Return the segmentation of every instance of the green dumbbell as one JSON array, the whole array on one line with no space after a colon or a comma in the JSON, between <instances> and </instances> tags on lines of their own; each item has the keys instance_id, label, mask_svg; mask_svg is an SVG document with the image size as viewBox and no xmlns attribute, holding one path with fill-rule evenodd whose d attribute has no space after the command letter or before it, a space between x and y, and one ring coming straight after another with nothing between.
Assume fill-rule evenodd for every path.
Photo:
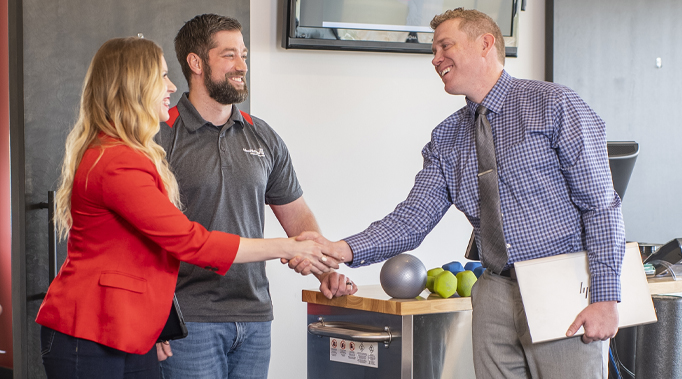
<instances>
[{"instance_id":1,"label":"green dumbbell","mask_svg":"<svg viewBox=\"0 0 682 379\"><path fill-rule=\"evenodd\" d=\"M457 293L462 297L467 297L471 296L471 289L475 282L476 282L477 278L473 271L467 270L460 272L456 275L457 281Z\"/></svg>"},{"instance_id":2,"label":"green dumbbell","mask_svg":"<svg viewBox=\"0 0 682 379\"><path fill-rule=\"evenodd\" d=\"M434 293L434 286L433 288L435 278L437 275L444 271L441 267L436 267L438 268L434 268L427 271L427 282L426 286L428 290L432 293Z\"/></svg>"},{"instance_id":3,"label":"green dumbbell","mask_svg":"<svg viewBox=\"0 0 682 379\"><path fill-rule=\"evenodd\" d=\"M443 298L448 298L452 296L457 290L457 285L458 279L452 272L448 271L444 271L435 277L434 282L433 288L435 293L439 294Z\"/></svg>"},{"instance_id":4,"label":"green dumbbell","mask_svg":"<svg viewBox=\"0 0 682 379\"><path fill-rule=\"evenodd\" d=\"M427 276L427 282L426 287L431 293L435 293L434 288L435 277L433 276Z\"/></svg>"}]
</instances>

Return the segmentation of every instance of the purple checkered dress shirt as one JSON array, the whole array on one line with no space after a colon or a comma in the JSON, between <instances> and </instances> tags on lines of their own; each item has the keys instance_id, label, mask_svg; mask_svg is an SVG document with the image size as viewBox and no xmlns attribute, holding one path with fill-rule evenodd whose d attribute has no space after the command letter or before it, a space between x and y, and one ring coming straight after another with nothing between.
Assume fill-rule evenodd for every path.
<instances>
[{"instance_id":1,"label":"purple checkered dress shirt","mask_svg":"<svg viewBox=\"0 0 682 379\"><path fill-rule=\"evenodd\" d=\"M491 111L488 116L493 132L497 162L504 234L509 254L508 268L515 262L573 252L587 250L591 275L591 302L620 300L620 268L625 249L625 236L620 199L613 188L607 154L605 124L592 109L569 88L552 83L517 79L504 72L482 103ZM398 205L394 211L383 219L373 223L363 232L344 239L353 250L354 259L348 266L357 267L383 261L402 252L415 249L452 205L464 213L473 226L478 240L480 221L474 127L476 104L467 99L467 105L447 118L433 130L431 140L423 149L424 164L407 199Z\"/></svg>"}]
</instances>

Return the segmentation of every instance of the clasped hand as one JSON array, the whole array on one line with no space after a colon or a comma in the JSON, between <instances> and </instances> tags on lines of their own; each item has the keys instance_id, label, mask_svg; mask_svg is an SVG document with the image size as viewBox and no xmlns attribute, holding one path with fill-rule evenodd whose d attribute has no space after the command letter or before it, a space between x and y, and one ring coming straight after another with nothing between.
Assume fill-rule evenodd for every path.
<instances>
[{"instance_id":1,"label":"clasped hand","mask_svg":"<svg viewBox=\"0 0 682 379\"><path fill-rule=\"evenodd\" d=\"M289 259L282 259L282 264L288 264L290 268L305 276L312 273L317 277L320 282L320 290L324 296L330 299L342 296L355 294L358 289L357 285L348 277L343 274L332 270L328 272L320 273L319 268L315 261L299 255ZM353 255L351 249L345 241L332 242L325 238L317 232L305 232L295 238L298 242L314 242L323 246L323 251L327 256L327 262L333 261L337 266L332 268L338 268L338 263L348 262L352 260Z\"/></svg>"},{"instance_id":2,"label":"clasped hand","mask_svg":"<svg viewBox=\"0 0 682 379\"><path fill-rule=\"evenodd\" d=\"M348 262L352 261L352 251L345 241L332 242L316 232L307 231L302 233L295 239L302 242L309 241L313 241L318 244L324 246L324 254L333 259L337 266L332 268L338 268L338 263ZM308 260L301 256L297 256L287 260L282 259L282 263L288 263L289 267L298 273L303 275L316 274L320 274L317 270L317 265L312 261Z\"/></svg>"},{"instance_id":3,"label":"clasped hand","mask_svg":"<svg viewBox=\"0 0 682 379\"><path fill-rule=\"evenodd\" d=\"M329 272L330 270L339 268L339 262L343 262L343 257L333 251L330 245L321 243L310 238L303 238L299 237L288 239L293 243L289 259L282 258L283 263L289 262L290 265L292 261L300 263L303 262L307 270L307 274L312 273L318 275Z\"/></svg>"}]
</instances>

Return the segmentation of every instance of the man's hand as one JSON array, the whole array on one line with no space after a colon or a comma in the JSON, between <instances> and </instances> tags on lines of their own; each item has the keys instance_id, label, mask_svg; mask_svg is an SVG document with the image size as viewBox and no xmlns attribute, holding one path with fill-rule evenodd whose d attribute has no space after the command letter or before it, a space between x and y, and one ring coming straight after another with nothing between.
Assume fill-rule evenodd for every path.
<instances>
[{"instance_id":1,"label":"man's hand","mask_svg":"<svg viewBox=\"0 0 682 379\"><path fill-rule=\"evenodd\" d=\"M296 239L297 241L312 240L326 247L325 253L339 263L348 262L353 261L353 255L352 251L346 242L342 240L335 242L330 241L318 233L308 231L300 234ZM283 264L288 264L290 268L305 276L311 273L313 266L311 262L300 257L295 257L290 260L281 260Z\"/></svg>"},{"instance_id":2,"label":"man's hand","mask_svg":"<svg viewBox=\"0 0 682 379\"><path fill-rule=\"evenodd\" d=\"M157 355L158 362L159 361L163 361L172 356L173 354L171 350L170 343L169 341L163 341L165 342L156 343Z\"/></svg>"},{"instance_id":3,"label":"man's hand","mask_svg":"<svg viewBox=\"0 0 682 379\"><path fill-rule=\"evenodd\" d=\"M320 291L326 298L330 299L347 295L351 295L357 292L358 288L352 280L344 275L334 271L315 276L320 280Z\"/></svg>"},{"instance_id":4,"label":"man's hand","mask_svg":"<svg viewBox=\"0 0 682 379\"><path fill-rule=\"evenodd\" d=\"M606 301L593 303L589 305L582 311L578 315L573 323L569 328L566 334L567 337L573 336L579 329L582 325L584 328L584 333L582 337L582 341L587 344L596 341L604 341L615 336L618 330L618 324L619 318L616 301Z\"/></svg>"},{"instance_id":5,"label":"man's hand","mask_svg":"<svg viewBox=\"0 0 682 379\"><path fill-rule=\"evenodd\" d=\"M332 257L339 262L348 262L352 261L353 255L352 251L347 243L343 240L335 242L332 242L316 232L312 231L305 231L295 238L297 241L312 240L320 244L328 247L330 251L325 251L326 254Z\"/></svg>"},{"instance_id":6,"label":"man's hand","mask_svg":"<svg viewBox=\"0 0 682 379\"><path fill-rule=\"evenodd\" d=\"M332 269L339 269L339 261L335 258L335 254L330 245L320 243L310 238L304 239L291 237L287 240L293 241L295 248L291 250L294 253L285 257L291 261L295 259L298 260L302 260L308 263L309 273L320 274L328 272Z\"/></svg>"}]
</instances>

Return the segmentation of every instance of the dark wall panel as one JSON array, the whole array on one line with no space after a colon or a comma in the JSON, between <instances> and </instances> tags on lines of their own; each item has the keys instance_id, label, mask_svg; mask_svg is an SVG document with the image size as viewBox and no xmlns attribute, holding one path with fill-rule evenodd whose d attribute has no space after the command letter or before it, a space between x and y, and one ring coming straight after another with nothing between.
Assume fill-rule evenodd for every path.
<instances>
[{"instance_id":1,"label":"dark wall panel","mask_svg":"<svg viewBox=\"0 0 682 379\"><path fill-rule=\"evenodd\" d=\"M23 0L23 27L23 124L25 155L25 241L26 293L29 297L46 291L48 285L47 210L37 208L36 204L47 201L47 191L57 189L59 174L59 167L63 154L65 137L76 118L81 86L91 58L103 42L114 37L135 36L140 33L162 46L169 66L169 76L178 87L178 91L171 99L173 104L187 88L173 49L173 38L184 22L201 13L216 13L235 17L243 24L245 43L249 47L249 0L220 1L216 0L194 1L160 0L135 1L131 0ZM29 300L26 305L26 339L21 360L26 373L23 377L37 378L44 377L39 352L39 327L34 321L41 300ZM59 261L63 263L66 253L65 243L60 245ZM248 111L248 101L241 106Z\"/></svg>"},{"instance_id":2,"label":"dark wall panel","mask_svg":"<svg viewBox=\"0 0 682 379\"><path fill-rule=\"evenodd\" d=\"M682 185L682 158L679 152L682 141L682 122L677 114L682 102L682 22L682 2L678 0L578 0L564 1L550 0L553 6L553 48L551 73L554 81L572 87L588 102L606 122L608 140L634 140L640 144L640 153L623 202L627 239L631 241L662 243L682 235L682 200L679 189ZM662 68L656 68L656 58L661 58Z\"/></svg>"}]
</instances>

